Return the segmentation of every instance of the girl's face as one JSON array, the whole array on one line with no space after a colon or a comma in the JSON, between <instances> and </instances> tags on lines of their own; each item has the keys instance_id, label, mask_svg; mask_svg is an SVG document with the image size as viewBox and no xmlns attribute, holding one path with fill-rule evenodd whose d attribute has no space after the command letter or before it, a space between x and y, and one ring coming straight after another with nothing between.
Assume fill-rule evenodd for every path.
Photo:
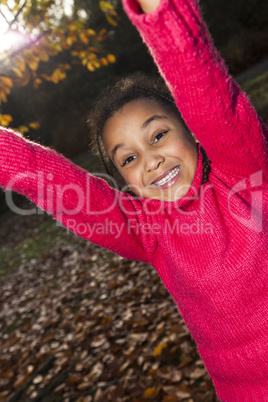
<instances>
[{"instance_id":1,"label":"girl's face","mask_svg":"<svg viewBox=\"0 0 268 402\"><path fill-rule=\"evenodd\" d=\"M139 196L166 201L176 201L187 193L193 181L197 166L198 153L194 138L185 128L176 116L162 107L155 101L146 99L131 101L113 115L105 124L102 137L106 151L120 173L133 192Z\"/></svg>"}]
</instances>

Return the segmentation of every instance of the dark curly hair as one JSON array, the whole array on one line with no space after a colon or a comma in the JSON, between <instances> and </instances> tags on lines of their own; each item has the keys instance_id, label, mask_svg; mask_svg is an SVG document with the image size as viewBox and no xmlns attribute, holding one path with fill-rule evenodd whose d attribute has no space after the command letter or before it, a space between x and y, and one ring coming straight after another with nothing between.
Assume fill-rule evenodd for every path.
<instances>
[{"instance_id":1,"label":"dark curly hair","mask_svg":"<svg viewBox=\"0 0 268 402\"><path fill-rule=\"evenodd\" d=\"M101 93L97 99L95 106L88 116L87 124L89 129L91 141L90 143L90 147L92 151L100 156L107 172L111 176L113 172L112 167L113 165L106 152L102 140L102 135L105 124L110 117L128 103L138 99L149 99L159 103L159 105L170 112L174 113L179 119L185 128L189 131L189 130L182 118L180 113L170 92L161 78L151 78L147 76L139 74L135 74L122 79L115 84L107 88Z\"/></svg>"},{"instance_id":2,"label":"dark curly hair","mask_svg":"<svg viewBox=\"0 0 268 402\"><path fill-rule=\"evenodd\" d=\"M161 107L174 114L189 133L191 132L182 118L180 113L170 92L161 78L153 78L139 74L135 74L122 79L115 84L102 91L96 101L95 106L88 116L87 124L89 129L91 141L90 146L91 150L96 154L100 156L108 175L113 176L113 164L109 158L102 141L102 135L105 124L110 117L128 103L140 99L149 99L158 103ZM203 183L207 182L210 169L210 162L207 157L205 152L202 148L203 162Z\"/></svg>"}]
</instances>

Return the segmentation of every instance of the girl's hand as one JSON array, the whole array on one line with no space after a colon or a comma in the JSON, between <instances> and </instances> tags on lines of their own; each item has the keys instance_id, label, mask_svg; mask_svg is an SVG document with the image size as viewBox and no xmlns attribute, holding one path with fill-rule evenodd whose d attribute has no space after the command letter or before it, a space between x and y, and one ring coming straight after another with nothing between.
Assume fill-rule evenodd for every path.
<instances>
[{"instance_id":1,"label":"girl's hand","mask_svg":"<svg viewBox=\"0 0 268 402\"><path fill-rule=\"evenodd\" d=\"M144 13L150 13L155 11L159 5L161 0L138 0L142 9Z\"/></svg>"}]
</instances>

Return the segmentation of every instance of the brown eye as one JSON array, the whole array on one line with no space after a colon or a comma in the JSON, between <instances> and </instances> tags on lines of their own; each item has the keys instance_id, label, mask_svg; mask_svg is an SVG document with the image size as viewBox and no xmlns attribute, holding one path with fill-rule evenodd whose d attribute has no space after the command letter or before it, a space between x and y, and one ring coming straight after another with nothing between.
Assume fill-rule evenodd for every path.
<instances>
[{"instance_id":1,"label":"brown eye","mask_svg":"<svg viewBox=\"0 0 268 402\"><path fill-rule=\"evenodd\" d=\"M134 156L128 156L130 157L126 158L127 159L123 162L122 167L126 165L127 164L128 164L133 161L136 157Z\"/></svg>"},{"instance_id":2,"label":"brown eye","mask_svg":"<svg viewBox=\"0 0 268 402\"><path fill-rule=\"evenodd\" d=\"M154 137L154 141L153 142L155 143L159 141L167 132L168 131L164 131L159 133Z\"/></svg>"}]
</instances>

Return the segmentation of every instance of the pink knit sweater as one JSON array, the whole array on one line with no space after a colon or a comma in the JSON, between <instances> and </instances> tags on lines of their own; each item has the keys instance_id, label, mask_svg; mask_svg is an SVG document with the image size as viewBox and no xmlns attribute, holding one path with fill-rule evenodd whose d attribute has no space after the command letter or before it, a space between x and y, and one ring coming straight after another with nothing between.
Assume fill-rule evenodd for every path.
<instances>
[{"instance_id":1,"label":"pink knit sweater","mask_svg":"<svg viewBox=\"0 0 268 402\"><path fill-rule=\"evenodd\" d=\"M268 200L267 182L268 174L267 130L238 86L228 75L225 67L214 47L195 0L162 0L157 12L143 15L136 0L124 0L125 10L142 35L170 88L186 122L204 147L212 163L208 182L202 186L202 163L200 154L196 173L192 187L183 198L175 202L163 202L147 199L135 199L129 195L112 189L102 180L94 177L53 151L28 141L4 128L0 130L0 185L24 194L77 234L130 259L139 259L154 265L167 288L175 300L188 327L197 343L199 352L214 383L219 397L222 401L237 402L268 401Z\"/></svg>"}]
</instances>

